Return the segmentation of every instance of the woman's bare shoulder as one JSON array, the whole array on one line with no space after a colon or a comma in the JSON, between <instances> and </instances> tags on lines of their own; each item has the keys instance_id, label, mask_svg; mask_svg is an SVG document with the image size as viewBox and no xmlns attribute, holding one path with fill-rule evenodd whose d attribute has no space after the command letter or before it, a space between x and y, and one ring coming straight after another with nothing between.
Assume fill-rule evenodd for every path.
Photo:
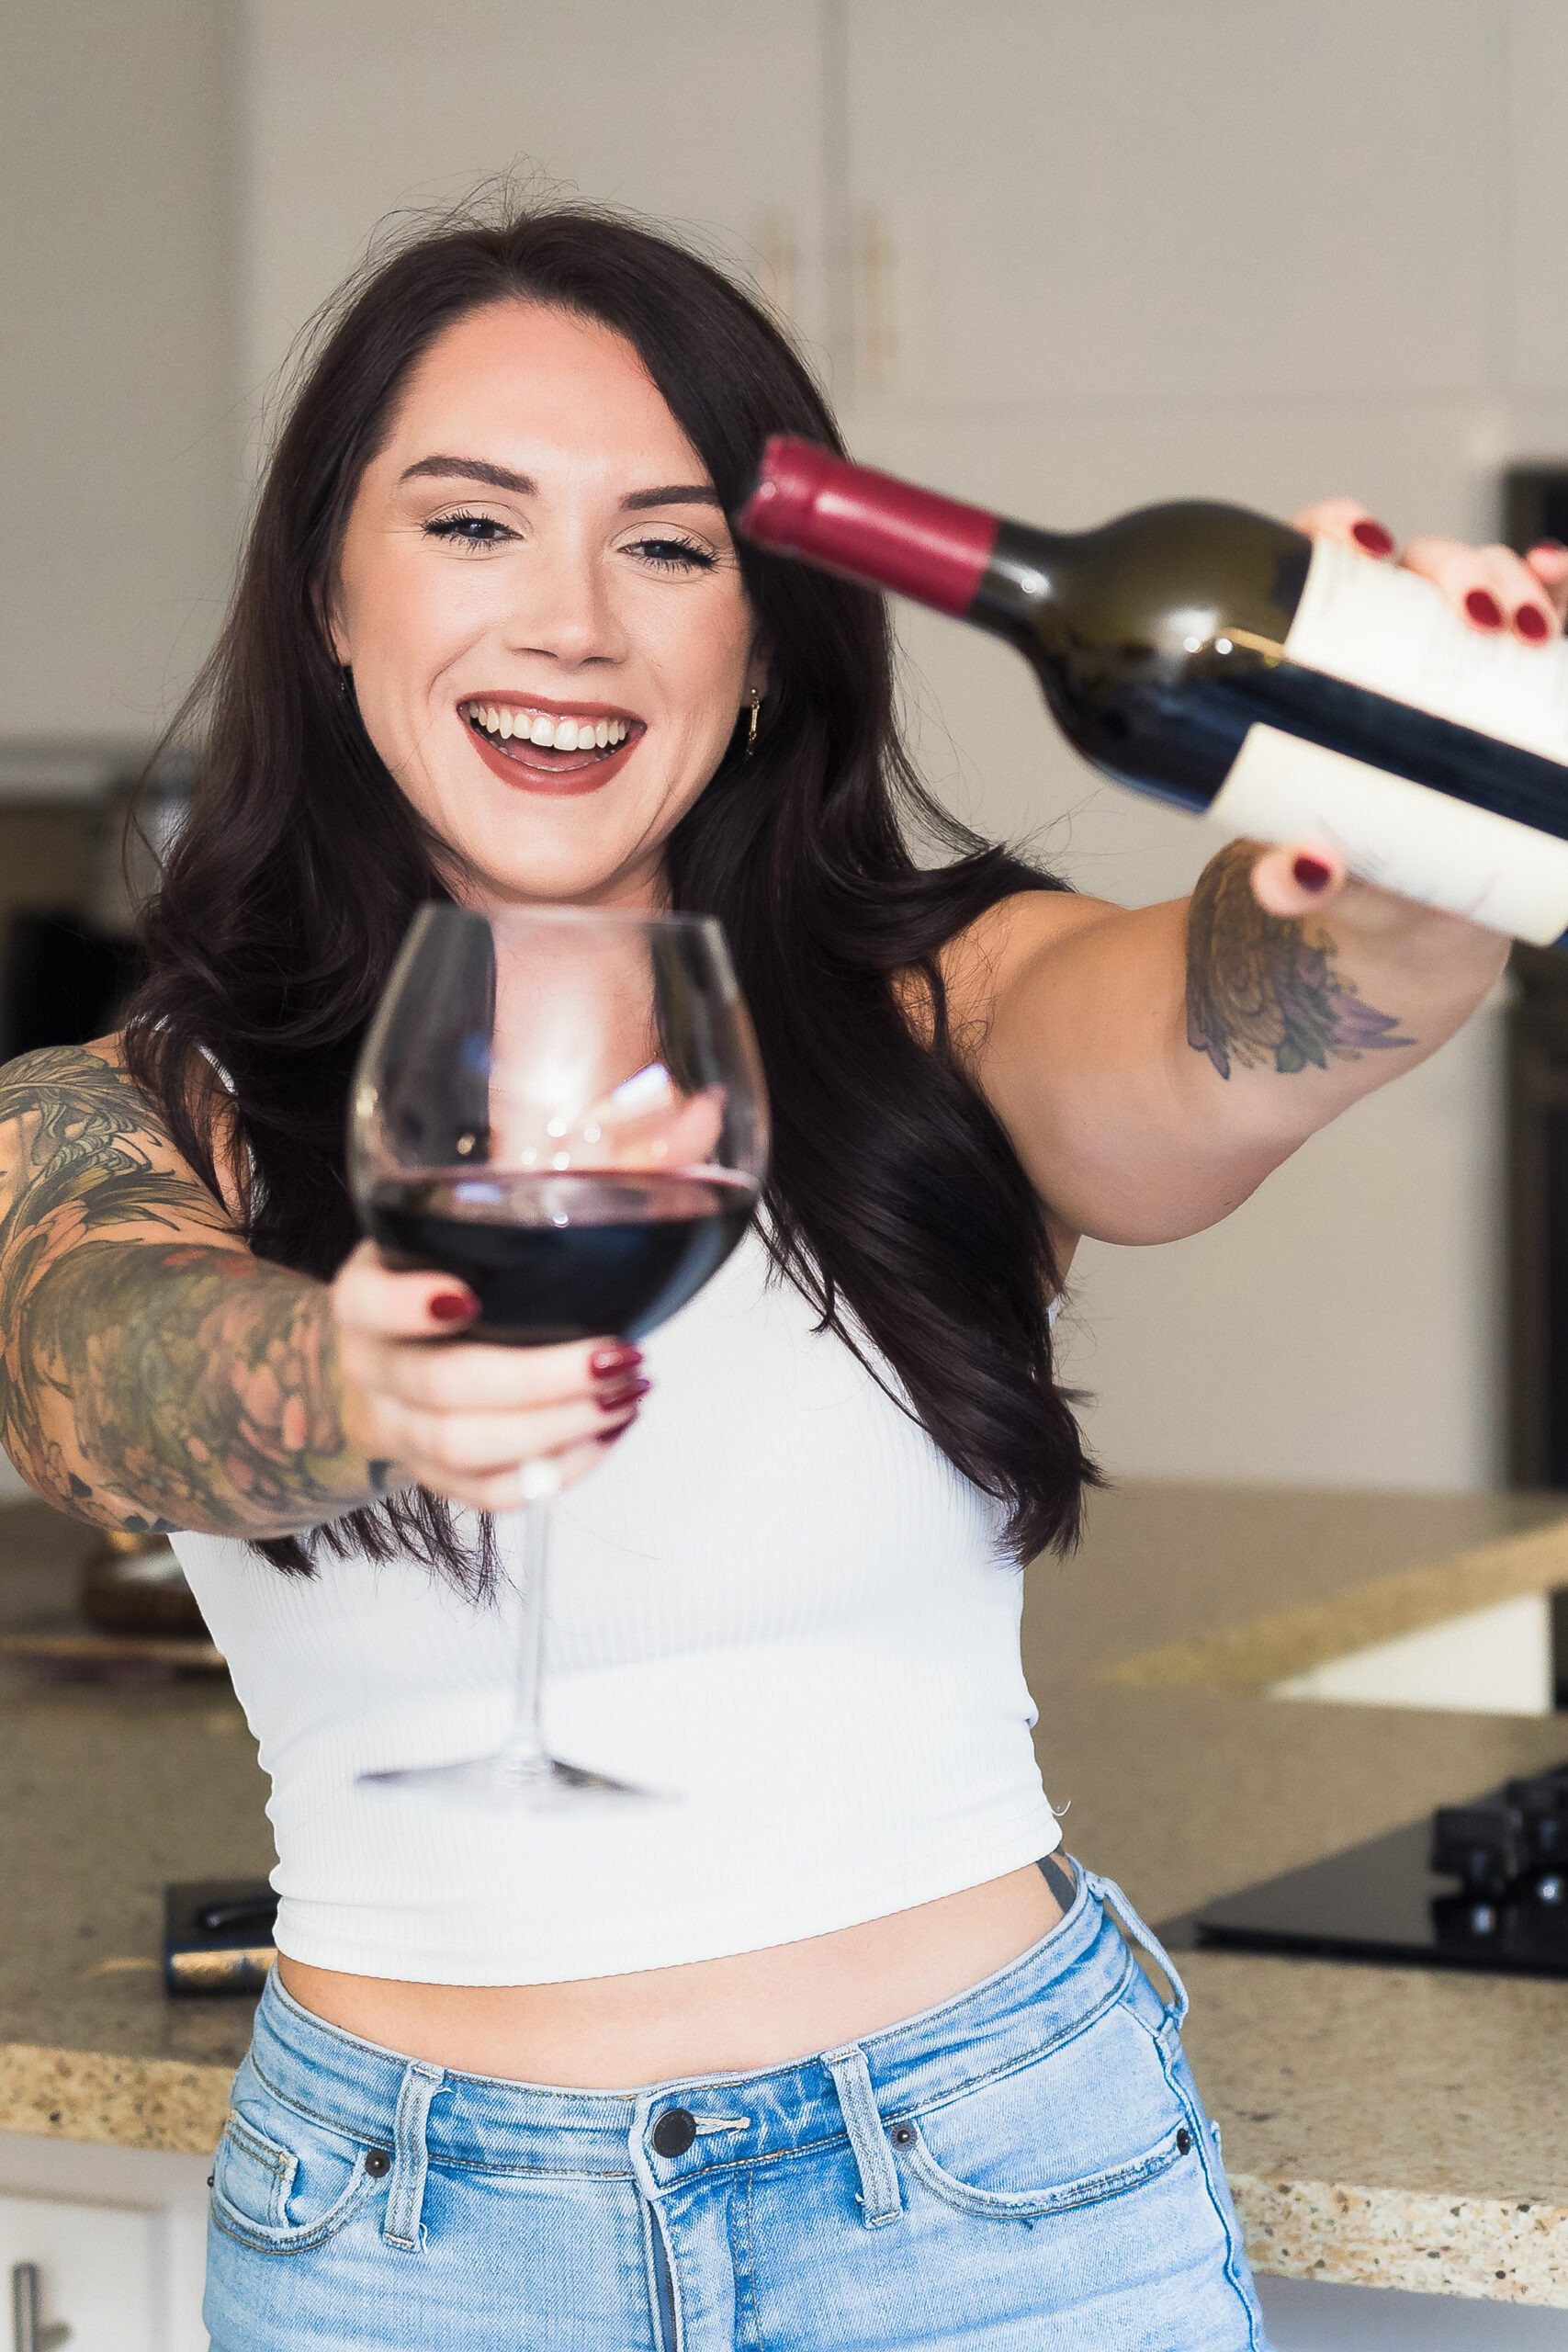
<instances>
[{"instance_id":1,"label":"woman's bare shoulder","mask_svg":"<svg viewBox=\"0 0 1568 2352\"><path fill-rule=\"evenodd\" d=\"M1068 890L1043 888L1012 894L998 901L945 943L938 960L946 998L949 1031L959 1057L973 1075L978 1072L994 1005L1018 972L1035 957L1074 933L1122 911L1116 904ZM934 1029L929 989L917 973L899 975L898 996L907 1019L923 1043L931 1044ZM1042 1204L1059 1277L1064 1280L1081 1236L1043 1196Z\"/></svg>"},{"instance_id":2,"label":"woman's bare shoulder","mask_svg":"<svg viewBox=\"0 0 1568 2352\"><path fill-rule=\"evenodd\" d=\"M42 1221L57 1222L98 1236L151 1222L166 1237L170 1228L198 1230L204 1242L237 1237L243 1206L233 1171L237 1159L226 1097L212 1102L215 1156L224 1200L221 1207L175 1146L162 1110L137 1084L127 1065L123 1039L118 1033L80 1045L36 1048L0 1068L0 1216L14 1235L19 1222L34 1232Z\"/></svg>"},{"instance_id":3,"label":"woman's bare shoulder","mask_svg":"<svg viewBox=\"0 0 1568 2352\"><path fill-rule=\"evenodd\" d=\"M1043 888L1012 894L998 900L947 941L938 957L947 1004L949 1029L961 1056L973 1060L988 1027L992 1006L1020 968L1037 955L1074 933L1122 910L1113 903L1066 889ZM916 973L900 974L897 991L906 1014L924 1044L931 1044L934 1028L929 993Z\"/></svg>"}]
</instances>

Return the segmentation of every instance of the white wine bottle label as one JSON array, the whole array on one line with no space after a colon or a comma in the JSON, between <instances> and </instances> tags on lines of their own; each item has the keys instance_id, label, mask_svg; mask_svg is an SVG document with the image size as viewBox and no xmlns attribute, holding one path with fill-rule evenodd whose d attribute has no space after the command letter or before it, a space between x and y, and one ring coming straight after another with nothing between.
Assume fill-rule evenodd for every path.
<instances>
[{"instance_id":1,"label":"white wine bottle label","mask_svg":"<svg viewBox=\"0 0 1568 2352\"><path fill-rule=\"evenodd\" d=\"M1370 884L1537 944L1549 945L1568 931L1568 842L1269 726L1255 723L1208 814L1228 835L1269 842L1319 841L1338 849L1353 875Z\"/></svg>"},{"instance_id":2,"label":"white wine bottle label","mask_svg":"<svg viewBox=\"0 0 1568 2352\"><path fill-rule=\"evenodd\" d=\"M1529 647L1508 631L1484 633L1460 617L1435 582L1322 537L1315 538L1303 594L1283 648L1290 660L1568 763L1568 641Z\"/></svg>"},{"instance_id":3,"label":"white wine bottle label","mask_svg":"<svg viewBox=\"0 0 1568 2352\"><path fill-rule=\"evenodd\" d=\"M1355 876L1370 883L1536 944L1550 944L1568 930L1568 842L1273 728L1255 724L1206 815L1229 836L1284 841L1318 837L1338 848ZM1433 582L1323 537L1316 537L1303 594L1283 649L1289 660L1563 763L1564 808L1568 811L1568 642L1529 647L1510 635L1482 633L1460 618Z\"/></svg>"}]
</instances>

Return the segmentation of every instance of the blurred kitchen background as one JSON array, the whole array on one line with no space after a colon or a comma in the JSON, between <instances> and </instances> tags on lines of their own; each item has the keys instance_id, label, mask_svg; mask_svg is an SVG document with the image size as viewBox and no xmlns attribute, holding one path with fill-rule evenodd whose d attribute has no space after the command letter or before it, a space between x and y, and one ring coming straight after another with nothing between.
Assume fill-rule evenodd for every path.
<instances>
[{"instance_id":1,"label":"blurred kitchen background","mask_svg":"<svg viewBox=\"0 0 1568 2352\"><path fill-rule=\"evenodd\" d=\"M1208 494L1281 514L1349 492L1399 536L1568 539L1568 304L1562 301L1568 7L1555 0L12 0L0 37L0 1046L3 1055L112 1026L148 853L125 875L118 849L129 788L219 628L252 484L299 330L387 222L450 206L500 173L525 191L633 205L744 273L793 325L861 458L1046 525L1086 526L1151 499ZM1089 1389L1089 1439L1125 1497L1111 1515L1104 1594L1056 1577L1035 1657L1073 1668L1072 1617L1163 1641L1202 1623L1210 1581L1258 1549L1248 1606L1270 1607L1534 1522L1568 1487L1568 956L1517 949L1508 976L1462 1032L1416 1072L1348 1113L1214 1230L1158 1249L1080 1248L1056 1339L1064 1378ZM1549 1718L1568 1706L1568 1555L1472 1578L1330 1644L1247 1672L1278 1692L1404 1711L1356 1729L1334 1804L1303 1759L1313 1708L1277 1711L1278 1785L1248 1778L1204 1889L1237 1883L1568 1750L1420 1708ZM903 607L907 710L927 776L978 828L1031 844L1084 890L1132 906L1187 892L1219 836L1098 779L1055 736L1025 666L981 636ZM143 1943L163 1878L266 1864L253 1770L220 1823L149 1698L143 1734L133 1691L123 1715L37 1704L31 1740L62 1742L61 1791L96 1756L125 1812ZM158 2137L141 2093L118 2123L64 2119L53 2075L24 2150L28 2193L130 2198L115 2161L171 2167L171 2262L199 2271L201 2130ZM1366 2333L1286 2334L1288 2280L1269 2282L1280 2345L1562 2343L1568 2317L1461 2302L1440 2336L1415 2255L1395 2278L1382 2253L1337 2275L1379 2283ZM1293 2240L1269 2119L1297 2130L1281 2064L1248 2076L1225 2112L1255 2251L1320 2300L1347 2295ZM43 1932L5 2040L233 2057L214 2023L165 2024L154 1978L117 1975L105 2022L40 2023L58 1967ZM1172 1837L1143 1776L1121 1832L1097 1761L1077 1822L1105 1867L1153 1872ZM1124 1717L1086 1687L1083 1752L1166 1740L1170 1692L1139 1689ZM19 1828L86 1886L97 1862L39 1802ZM1195 1708L1169 1778L1194 1790L1230 1698ZM1551 2037L1518 2028L1517 2115L1534 2104ZM182 772L170 762L146 812L152 853L177 818ZM92 2210L107 2312L129 2305L102 2207ZM1531 2300L1489 2259L1457 2293ZM8 2256L36 2261L45 2216L33 2199ZM134 2342L195 2346L193 2289L179 2320ZM83 2236L62 2222L61 2276L86 2279ZM1368 2178L1363 2143L1310 2178ZM1046 1702L1051 1742L1074 1721L1065 1690ZM153 1970L141 1941L103 1968ZM1221 2007L1212 2063L1236 2039Z\"/></svg>"},{"instance_id":2,"label":"blurred kitchen background","mask_svg":"<svg viewBox=\"0 0 1568 2352\"><path fill-rule=\"evenodd\" d=\"M575 0L570 7L406 0L57 0L8 12L0 86L0 954L8 1051L66 1015L42 995L73 960L58 933L75 922L105 971L104 804L192 677L220 620L255 460L295 334L389 216L453 202L487 175L645 209L747 273L795 325L861 457L1026 516L1071 527L1166 494L1213 494L1285 514L1327 493L1354 493L1398 534L1505 535L1509 467L1548 469L1520 507L1522 540L1568 523L1551 469L1568 465L1568 307L1553 296L1568 180L1560 98L1568 77L1568 13L1558 0ZM1111 1475L1457 1490L1568 1481L1510 1408L1510 1366L1525 1350L1536 1400L1551 1332L1526 1326L1547 1284L1551 1053L1515 1084L1515 1186L1532 1222L1527 1280L1509 1276L1510 978L1460 1035L1413 1075L1348 1114L1217 1229L1158 1249L1081 1248L1061 1329L1066 1376L1097 1392L1086 1423ZM1133 905L1185 892L1218 842L1194 821L1103 784L1055 737L1026 669L1000 645L904 608L908 705L925 769L957 809L991 833L1026 838L1085 890Z\"/></svg>"}]
</instances>

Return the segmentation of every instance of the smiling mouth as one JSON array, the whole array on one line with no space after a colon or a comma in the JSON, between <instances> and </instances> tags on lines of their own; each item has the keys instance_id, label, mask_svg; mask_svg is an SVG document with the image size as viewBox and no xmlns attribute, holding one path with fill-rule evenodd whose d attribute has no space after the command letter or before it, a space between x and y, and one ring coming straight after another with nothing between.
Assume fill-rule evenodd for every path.
<instances>
[{"instance_id":1,"label":"smiling mouth","mask_svg":"<svg viewBox=\"0 0 1568 2352\"><path fill-rule=\"evenodd\" d=\"M470 729L488 747L512 763L543 775L561 775L583 770L607 761L646 730L642 721L618 717L613 718L562 716L527 707L469 701L459 705L460 713Z\"/></svg>"}]
</instances>

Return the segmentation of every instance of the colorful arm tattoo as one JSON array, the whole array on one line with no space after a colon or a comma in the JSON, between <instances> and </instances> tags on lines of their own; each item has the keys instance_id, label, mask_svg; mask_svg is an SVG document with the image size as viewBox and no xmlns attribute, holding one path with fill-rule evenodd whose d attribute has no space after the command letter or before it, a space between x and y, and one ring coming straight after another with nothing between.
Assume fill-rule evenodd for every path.
<instances>
[{"instance_id":1,"label":"colorful arm tattoo","mask_svg":"<svg viewBox=\"0 0 1568 2352\"><path fill-rule=\"evenodd\" d=\"M1352 980L1331 967L1336 942L1325 926L1311 933L1303 920L1275 918L1258 903L1248 878L1260 844L1245 841L1232 843L1206 866L1190 898L1187 933L1187 1031L1190 1046L1206 1055L1222 1080L1231 1078L1233 1060L1249 1068L1271 1062L1276 1072L1292 1075L1311 1065L1326 1069L1329 1057L1355 1059L1369 1048L1409 1046L1418 1040L1397 1034L1398 1019L1363 1003Z\"/></svg>"},{"instance_id":2,"label":"colorful arm tattoo","mask_svg":"<svg viewBox=\"0 0 1568 2352\"><path fill-rule=\"evenodd\" d=\"M122 1069L90 1048L46 1048L0 1069L0 1443L37 1491L77 1517L133 1531L186 1529L259 1535L293 1532L339 1516L386 1491L391 1465L366 1463L344 1438L334 1328L322 1284L254 1259L212 1196L174 1150L160 1117Z\"/></svg>"}]
</instances>

